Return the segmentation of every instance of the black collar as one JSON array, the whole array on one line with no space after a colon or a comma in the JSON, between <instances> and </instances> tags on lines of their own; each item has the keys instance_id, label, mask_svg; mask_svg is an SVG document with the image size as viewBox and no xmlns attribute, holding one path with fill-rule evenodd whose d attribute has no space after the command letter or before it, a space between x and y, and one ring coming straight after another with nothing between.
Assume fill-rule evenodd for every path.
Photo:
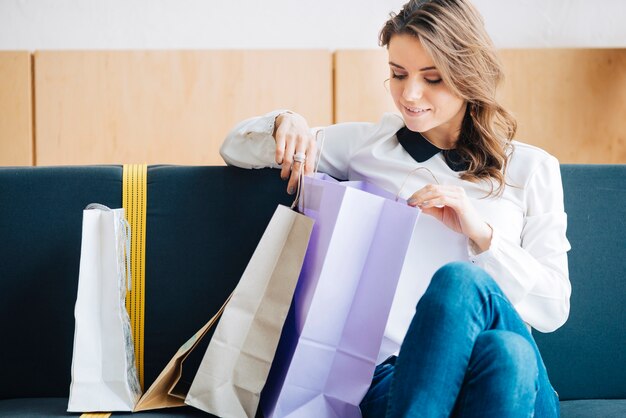
<instances>
[{"instance_id":1,"label":"black collar","mask_svg":"<svg viewBox=\"0 0 626 418\"><path fill-rule=\"evenodd\" d=\"M456 172L465 171L469 168L469 163L463 160L456 149L445 150L439 148L431 143L418 132L414 132L410 130L405 126L400 129L396 134L399 142L402 146L411 156L415 161L421 163L427 161L441 151L447 165Z\"/></svg>"}]
</instances>

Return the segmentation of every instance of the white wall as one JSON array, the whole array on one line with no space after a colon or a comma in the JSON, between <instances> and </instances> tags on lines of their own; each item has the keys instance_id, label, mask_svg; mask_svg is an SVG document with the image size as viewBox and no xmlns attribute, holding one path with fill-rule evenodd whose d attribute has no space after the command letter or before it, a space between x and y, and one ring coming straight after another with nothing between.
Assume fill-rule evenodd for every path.
<instances>
[{"instance_id":1,"label":"white wall","mask_svg":"<svg viewBox=\"0 0 626 418\"><path fill-rule=\"evenodd\" d=\"M281 48L319 48L323 49L372 48L377 47L377 34L391 10L398 10L406 0L127 0L0 0L0 50L85 49L211 49L234 48L262 49ZM626 0L473 0L485 17L487 27L497 46L509 48L522 47L626 47Z\"/></svg>"}]
</instances>

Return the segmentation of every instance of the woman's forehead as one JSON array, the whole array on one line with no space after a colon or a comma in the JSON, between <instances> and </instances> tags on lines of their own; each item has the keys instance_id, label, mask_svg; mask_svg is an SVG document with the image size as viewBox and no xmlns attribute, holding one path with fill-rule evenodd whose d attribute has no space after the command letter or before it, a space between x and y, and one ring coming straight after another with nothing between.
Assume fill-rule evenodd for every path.
<instances>
[{"instance_id":1,"label":"woman's forehead","mask_svg":"<svg viewBox=\"0 0 626 418\"><path fill-rule=\"evenodd\" d=\"M433 69L435 65L433 60L422 44L418 37L407 34L400 34L393 36L390 40L388 47L388 53L390 66L392 63L409 71L425 71L429 69Z\"/></svg>"}]
</instances>

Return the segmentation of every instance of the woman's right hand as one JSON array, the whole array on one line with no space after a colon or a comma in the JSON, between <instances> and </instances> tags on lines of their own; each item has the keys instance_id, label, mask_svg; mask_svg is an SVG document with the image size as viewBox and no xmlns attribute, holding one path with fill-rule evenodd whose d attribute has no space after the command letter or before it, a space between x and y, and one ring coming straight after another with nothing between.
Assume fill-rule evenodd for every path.
<instances>
[{"instance_id":1,"label":"woman's right hand","mask_svg":"<svg viewBox=\"0 0 626 418\"><path fill-rule=\"evenodd\" d=\"M313 173L316 158L316 140L311 132L307 122L301 115L289 112L280 114L275 121L275 127L274 136L276 144L276 153L275 157L278 164L282 164L281 177L284 181L288 179L287 192L291 194L295 193L298 184L300 171L304 167L304 174L309 175ZM303 153L307 156L303 167L301 162L293 160L296 153Z\"/></svg>"}]
</instances>

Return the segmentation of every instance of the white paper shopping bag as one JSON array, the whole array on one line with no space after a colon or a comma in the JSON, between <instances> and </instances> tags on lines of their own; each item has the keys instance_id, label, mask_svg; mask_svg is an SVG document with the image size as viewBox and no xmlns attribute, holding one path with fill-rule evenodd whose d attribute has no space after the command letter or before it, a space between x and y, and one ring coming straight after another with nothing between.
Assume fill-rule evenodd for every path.
<instances>
[{"instance_id":1,"label":"white paper shopping bag","mask_svg":"<svg viewBox=\"0 0 626 418\"><path fill-rule=\"evenodd\" d=\"M130 283L129 250L130 230L122 209L112 209L96 204L91 204L84 210L78 290L75 308L75 331L71 374L72 378L68 408L68 412L121 411L132 411L141 393L135 364L133 344L129 318L125 306L126 293Z\"/></svg>"}]
</instances>

